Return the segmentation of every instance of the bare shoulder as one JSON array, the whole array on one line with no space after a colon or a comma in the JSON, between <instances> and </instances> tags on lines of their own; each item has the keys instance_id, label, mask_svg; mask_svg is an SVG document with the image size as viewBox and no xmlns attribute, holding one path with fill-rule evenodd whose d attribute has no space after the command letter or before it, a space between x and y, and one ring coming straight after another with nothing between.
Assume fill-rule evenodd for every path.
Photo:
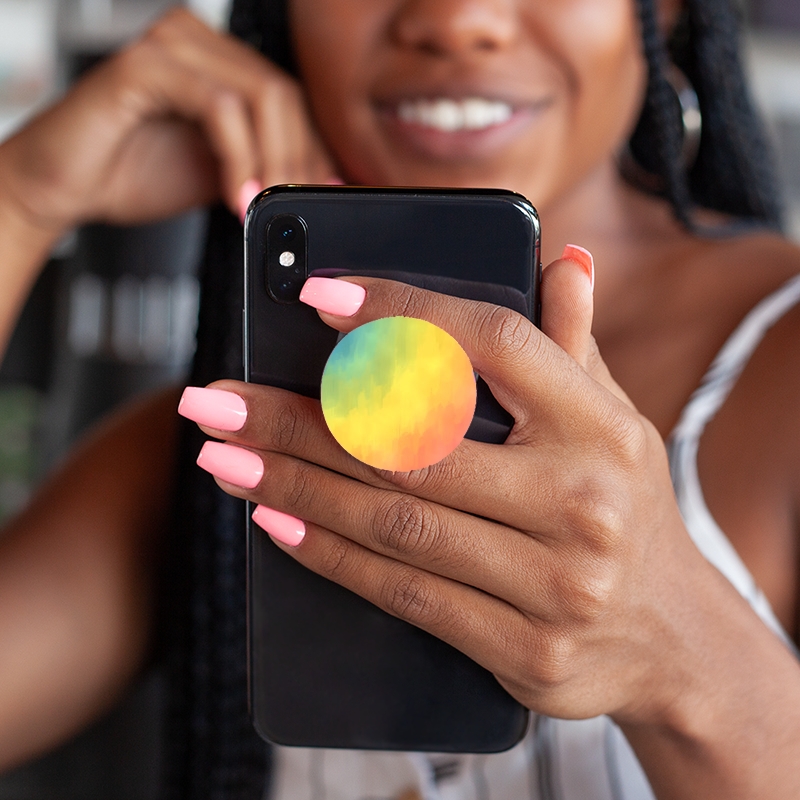
<instances>
[{"instance_id":1,"label":"bare shoulder","mask_svg":"<svg viewBox=\"0 0 800 800\"><path fill-rule=\"evenodd\" d=\"M800 279L800 245L780 236L768 234L754 236L738 237L722 242L718 251L722 262L729 265L732 283L746 307L753 307L767 297L780 295L785 299L781 309L775 312L775 319L766 332L748 367L751 374L743 374L743 385L758 383L766 390L770 385L786 394L795 383L800 387L800 370L794 370L792 374L783 371L794 365L800 365L800 288L792 289L788 284ZM757 381L753 380L755 372L760 373Z\"/></svg>"},{"instance_id":2,"label":"bare shoulder","mask_svg":"<svg viewBox=\"0 0 800 800\"><path fill-rule=\"evenodd\" d=\"M728 276L728 285L732 291L742 293L744 299L754 303L800 272L800 245L780 235L768 232L722 238L708 242L704 248L704 256L712 270Z\"/></svg>"},{"instance_id":3,"label":"bare shoulder","mask_svg":"<svg viewBox=\"0 0 800 800\"><path fill-rule=\"evenodd\" d=\"M756 236L737 237L721 242L714 257L720 259L720 269L729 279L731 293L743 310L742 317L767 297L783 298L774 310L754 352L747 362L730 398L731 409L736 410L739 401L748 400L750 420L760 417L758 427L763 438L778 440L796 436L795 441L800 446L800 284L800 246L777 235L765 234Z\"/></svg>"},{"instance_id":4,"label":"bare shoulder","mask_svg":"<svg viewBox=\"0 0 800 800\"><path fill-rule=\"evenodd\" d=\"M796 553L799 532L795 522L800 516L800 287L783 295L786 302L779 307L745 365L726 402L710 422L701 441L698 462L702 487L710 510L728 536L769 599L785 628L794 632L798 627ZM719 244L713 257L729 264L732 295L745 316L747 311L800 275L800 247L775 235L733 238Z\"/></svg>"}]
</instances>

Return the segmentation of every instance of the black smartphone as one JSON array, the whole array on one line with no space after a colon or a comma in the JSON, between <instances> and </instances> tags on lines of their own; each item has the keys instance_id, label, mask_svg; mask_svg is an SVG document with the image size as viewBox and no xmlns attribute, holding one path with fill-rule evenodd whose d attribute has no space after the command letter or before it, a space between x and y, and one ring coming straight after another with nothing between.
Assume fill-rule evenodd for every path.
<instances>
[{"instance_id":1,"label":"black smartphone","mask_svg":"<svg viewBox=\"0 0 800 800\"><path fill-rule=\"evenodd\" d=\"M384 612L353 593L303 568L271 543L268 536L248 519L248 639L251 714L256 728L265 740L284 745L446 752L497 752L511 747L524 735L528 712L501 688L492 674L455 649L427 633ZM523 196L503 190L416 189L310 186L278 186L265 191L252 202L245 221L245 380L276 386L318 399L324 366L339 334L321 322L316 311L297 300L307 276L353 274L386 277L461 297L506 305L539 323L540 227L535 209ZM466 436L488 442L503 442L514 422L479 378L476 415Z\"/></svg>"}]
</instances>

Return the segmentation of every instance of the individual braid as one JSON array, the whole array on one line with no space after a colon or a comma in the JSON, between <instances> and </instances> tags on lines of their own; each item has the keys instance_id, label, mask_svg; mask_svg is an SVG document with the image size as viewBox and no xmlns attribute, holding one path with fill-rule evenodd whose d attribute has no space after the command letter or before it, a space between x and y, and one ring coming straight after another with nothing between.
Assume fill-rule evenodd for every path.
<instances>
[{"instance_id":1,"label":"individual braid","mask_svg":"<svg viewBox=\"0 0 800 800\"><path fill-rule=\"evenodd\" d=\"M230 28L231 33L247 41L277 65L292 74L296 72L288 20L287 0L235 0L231 11Z\"/></svg>"},{"instance_id":2,"label":"individual braid","mask_svg":"<svg viewBox=\"0 0 800 800\"><path fill-rule=\"evenodd\" d=\"M663 193L672 204L676 217L688 228L691 224L692 200L687 176L681 162L682 140L682 126L679 119L680 111L675 93L666 76L669 55L665 41L660 29L654 0L639 0L642 41L648 69L648 83L640 119L630 141L631 154L648 172L657 175L663 185Z\"/></svg>"},{"instance_id":3,"label":"individual braid","mask_svg":"<svg viewBox=\"0 0 800 800\"><path fill-rule=\"evenodd\" d=\"M639 0L644 51L648 64L648 88L641 118L631 139L631 150L636 160L648 171L659 177L663 194L671 203L677 218L692 228L694 206L704 207L776 228L780 227L781 216L779 194L764 133L749 97L740 57L740 26L736 11L730 0L687 0L684 14L668 44L658 27L656 0ZM681 156L682 130L679 105L674 91L666 80L666 67L669 57L685 72L697 93L703 120L703 130L697 160L687 175Z\"/></svg>"},{"instance_id":4,"label":"individual braid","mask_svg":"<svg viewBox=\"0 0 800 800\"><path fill-rule=\"evenodd\" d=\"M247 686L246 613L247 555L244 502L225 494L209 475L195 466L196 457L206 437L195 424L182 422L178 467L179 484L174 525L169 538L170 556L165 582L169 614L164 644L170 687L165 754L165 799L172 800L259 800L263 797L268 765L268 748L254 730L248 712ZM242 379L243 236L240 222L221 205L211 212L205 258L201 273L202 287L196 354L189 384L202 386L222 377Z\"/></svg>"},{"instance_id":5,"label":"individual braid","mask_svg":"<svg viewBox=\"0 0 800 800\"><path fill-rule=\"evenodd\" d=\"M740 18L732 0L690 0L687 9L687 24L691 32L683 48L675 47L674 60L687 74L694 85L701 103L704 132L697 161L690 177L692 192L698 204L740 217L749 217L775 228L780 228L781 216L780 195L769 148L762 124L754 109L745 79L740 52Z\"/></svg>"}]
</instances>

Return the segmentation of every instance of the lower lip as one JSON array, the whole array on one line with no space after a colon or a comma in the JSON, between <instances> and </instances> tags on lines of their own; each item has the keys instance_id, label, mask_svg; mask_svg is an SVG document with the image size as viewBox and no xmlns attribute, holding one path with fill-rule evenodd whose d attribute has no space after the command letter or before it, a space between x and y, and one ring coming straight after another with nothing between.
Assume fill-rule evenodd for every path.
<instances>
[{"instance_id":1,"label":"lower lip","mask_svg":"<svg viewBox=\"0 0 800 800\"><path fill-rule=\"evenodd\" d=\"M535 107L515 110L507 121L481 129L464 129L456 131L445 131L401 120L394 110L385 109L380 113L381 120L391 137L421 154L438 160L451 161L460 161L486 158L506 147L524 134L526 130L544 110L545 104Z\"/></svg>"}]
</instances>

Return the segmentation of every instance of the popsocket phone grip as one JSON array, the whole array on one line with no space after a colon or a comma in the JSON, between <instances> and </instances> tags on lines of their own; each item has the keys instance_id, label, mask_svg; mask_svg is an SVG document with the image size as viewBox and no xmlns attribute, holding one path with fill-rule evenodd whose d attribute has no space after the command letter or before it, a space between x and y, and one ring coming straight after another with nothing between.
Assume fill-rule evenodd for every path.
<instances>
[{"instance_id":1,"label":"popsocket phone grip","mask_svg":"<svg viewBox=\"0 0 800 800\"><path fill-rule=\"evenodd\" d=\"M374 320L355 329L342 338L329 356L323 373L320 394L323 414L331 433L347 452L372 467L394 471L411 471L435 464L454 450L464 436L474 415L476 402L476 381L469 358L455 339L436 325L420 319L399 316Z\"/></svg>"}]
</instances>

